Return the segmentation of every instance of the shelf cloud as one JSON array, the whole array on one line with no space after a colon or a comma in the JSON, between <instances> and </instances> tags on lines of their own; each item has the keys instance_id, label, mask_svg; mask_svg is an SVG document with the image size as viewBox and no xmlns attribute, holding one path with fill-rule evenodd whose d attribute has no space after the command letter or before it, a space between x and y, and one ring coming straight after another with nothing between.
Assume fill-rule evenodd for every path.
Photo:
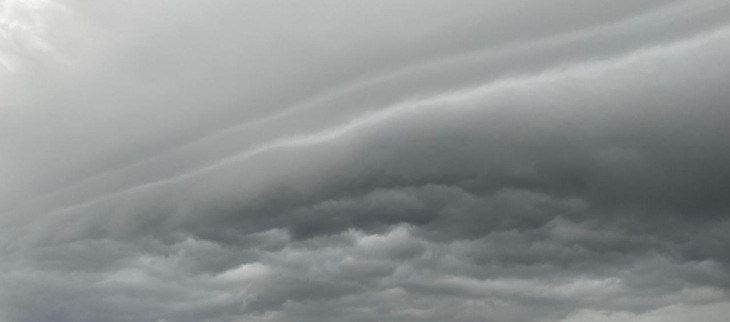
<instances>
[{"instance_id":1,"label":"shelf cloud","mask_svg":"<svg viewBox=\"0 0 730 322\"><path fill-rule=\"evenodd\" d=\"M724 321L730 312L730 167L730 64L730 2L722 0L635 1L629 2L460 0L452 1L141 1L0 1L0 315L0 322L39 321L273 321Z\"/></svg>"}]
</instances>

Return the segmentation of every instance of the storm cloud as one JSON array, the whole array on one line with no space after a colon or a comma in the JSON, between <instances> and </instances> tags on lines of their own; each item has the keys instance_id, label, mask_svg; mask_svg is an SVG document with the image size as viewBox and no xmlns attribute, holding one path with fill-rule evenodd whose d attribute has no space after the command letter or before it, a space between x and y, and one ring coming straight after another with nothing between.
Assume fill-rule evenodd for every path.
<instances>
[{"instance_id":1,"label":"storm cloud","mask_svg":"<svg viewBox=\"0 0 730 322\"><path fill-rule=\"evenodd\" d=\"M150 1L0 0L0 322L173 321L724 321L730 313L730 64L730 2L723 0L629 1L528 0L386 1Z\"/></svg>"}]
</instances>

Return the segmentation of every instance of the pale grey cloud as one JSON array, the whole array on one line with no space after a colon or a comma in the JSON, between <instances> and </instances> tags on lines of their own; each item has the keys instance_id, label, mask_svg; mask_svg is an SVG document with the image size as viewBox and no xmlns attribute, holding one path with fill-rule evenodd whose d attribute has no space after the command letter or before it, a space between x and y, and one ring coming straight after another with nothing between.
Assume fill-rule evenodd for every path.
<instances>
[{"instance_id":1,"label":"pale grey cloud","mask_svg":"<svg viewBox=\"0 0 730 322\"><path fill-rule=\"evenodd\" d=\"M127 1L44 1L23 3L6 0L0 8L0 59L13 66L0 72L0 169L0 321L660 321L720 320L726 315L730 283L728 178L730 95L725 88L730 72L724 58L730 54L730 2L716 0L590 3L582 1L318 1L306 4L295 1Z\"/></svg>"}]
</instances>

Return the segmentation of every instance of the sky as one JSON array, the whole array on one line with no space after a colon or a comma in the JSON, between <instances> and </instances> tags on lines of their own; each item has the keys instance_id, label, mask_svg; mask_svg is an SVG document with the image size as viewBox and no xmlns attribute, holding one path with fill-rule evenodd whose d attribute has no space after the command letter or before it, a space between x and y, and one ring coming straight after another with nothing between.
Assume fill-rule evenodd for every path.
<instances>
[{"instance_id":1,"label":"sky","mask_svg":"<svg viewBox=\"0 0 730 322\"><path fill-rule=\"evenodd\" d=\"M0 0L0 322L260 322L317 321L390 322L422 321L589 322L723 322L730 316L730 103L730 0L585 1L581 0L310 0L122 0Z\"/></svg>"}]
</instances>

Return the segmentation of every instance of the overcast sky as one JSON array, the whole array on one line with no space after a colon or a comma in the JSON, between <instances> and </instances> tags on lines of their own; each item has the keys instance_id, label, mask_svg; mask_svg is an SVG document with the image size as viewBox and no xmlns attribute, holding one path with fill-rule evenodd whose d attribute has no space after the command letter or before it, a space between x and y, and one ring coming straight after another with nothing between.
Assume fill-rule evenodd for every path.
<instances>
[{"instance_id":1,"label":"overcast sky","mask_svg":"<svg viewBox=\"0 0 730 322\"><path fill-rule=\"evenodd\" d=\"M235 321L302 322L499 321L514 322L725 322L730 314L730 29L730 0L585 1L581 0L249 0L0 0L0 322L216 322Z\"/></svg>"}]
</instances>

